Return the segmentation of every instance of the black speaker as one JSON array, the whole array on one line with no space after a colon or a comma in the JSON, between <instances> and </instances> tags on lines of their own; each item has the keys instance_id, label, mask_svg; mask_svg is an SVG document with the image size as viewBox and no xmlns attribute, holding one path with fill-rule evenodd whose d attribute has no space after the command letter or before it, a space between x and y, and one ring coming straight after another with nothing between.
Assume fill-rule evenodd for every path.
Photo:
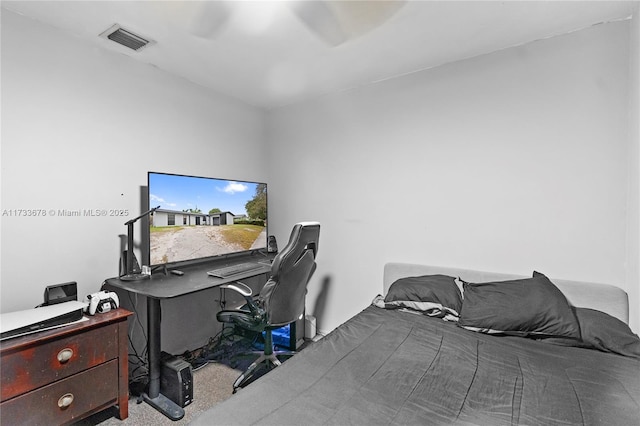
<instances>
[{"instance_id":1,"label":"black speaker","mask_svg":"<svg viewBox=\"0 0 640 426\"><path fill-rule=\"evenodd\" d=\"M128 272L127 263L127 256L128 258L127 250L124 250L121 256L119 266L119 276L124 276ZM140 273L141 269L135 253L132 253L132 264L131 272L136 273Z\"/></svg>"},{"instance_id":2,"label":"black speaker","mask_svg":"<svg viewBox=\"0 0 640 426\"><path fill-rule=\"evenodd\" d=\"M275 236L272 235L268 237L268 247L267 252L270 253L277 253L278 251L277 242Z\"/></svg>"},{"instance_id":3,"label":"black speaker","mask_svg":"<svg viewBox=\"0 0 640 426\"><path fill-rule=\"evenodd\" d=\"M161 371L160 390L162 394L181 407L189 405L193 400L193 381L191 365L187 362L165 352L161 352Z\"/></svg>"}]
</instances>

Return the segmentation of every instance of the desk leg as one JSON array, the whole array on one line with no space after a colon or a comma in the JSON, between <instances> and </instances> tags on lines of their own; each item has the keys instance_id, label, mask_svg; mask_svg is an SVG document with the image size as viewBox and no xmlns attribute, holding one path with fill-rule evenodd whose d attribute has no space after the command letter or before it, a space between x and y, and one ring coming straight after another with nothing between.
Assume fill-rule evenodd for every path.
<instances>
[{"instance_id":1,"label":"desk leg","mask_svg":"<svg viewBox=\"0 0 640 426\"><path fill-rule=\"evenodd\" d=\"M183 408L178 405L160 393L160 383L161 367L160 363L161 351L161 300L150 297L147 297L147 321L148 343L149 377L149 387L148 394L142 394L144 401L174 421L182 419L185 413Z\"/></svg>"}]
</instances>

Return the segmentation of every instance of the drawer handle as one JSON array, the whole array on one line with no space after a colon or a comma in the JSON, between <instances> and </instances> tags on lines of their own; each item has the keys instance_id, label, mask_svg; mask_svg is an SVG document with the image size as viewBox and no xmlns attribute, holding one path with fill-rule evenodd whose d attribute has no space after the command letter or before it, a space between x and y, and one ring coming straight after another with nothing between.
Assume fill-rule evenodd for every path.
<instances>
[{"instance_id":1,"label":"drawer handle","mask_svg":"<svg viewBox=\"0 0 640 426\"><path fill-rule=\"evenodd\" d=\"M57 355L57 358L60 363L64 363L70 360L73 355L73 350L69 348L64 348L66 349L62 349Z\"/></svg>"},{"instance_id":2,"label":"drawer handle","mask_svg":"<svg viewBox=\"0 0 640 426\"><path fill-rule=\"evenodd\" d=\"M72 404L74 399L74 395L70 393L67 393L60 397L58 401L58 406L63 409L68 407Z\"/></svg>"}]
</instances>

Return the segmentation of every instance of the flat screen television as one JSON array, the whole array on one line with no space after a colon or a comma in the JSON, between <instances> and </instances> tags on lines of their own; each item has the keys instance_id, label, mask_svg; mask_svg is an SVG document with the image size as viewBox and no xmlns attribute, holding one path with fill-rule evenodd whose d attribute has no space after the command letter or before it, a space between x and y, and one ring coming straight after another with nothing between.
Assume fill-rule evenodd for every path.
<instances>
[{"instance_id":1,"label":"flat screen television","mask_svg":"<svg viewBox=\"0 0 640 426\"><path fill-rule=\"evenodd\" d=\"M149 264L153 266L197 262L222 256L226 256L253 251L267 251L267 184L263 183L152 172L148 172L148 194L150 207L158 207L149 217Z\"/></svg>"}]
</instances>

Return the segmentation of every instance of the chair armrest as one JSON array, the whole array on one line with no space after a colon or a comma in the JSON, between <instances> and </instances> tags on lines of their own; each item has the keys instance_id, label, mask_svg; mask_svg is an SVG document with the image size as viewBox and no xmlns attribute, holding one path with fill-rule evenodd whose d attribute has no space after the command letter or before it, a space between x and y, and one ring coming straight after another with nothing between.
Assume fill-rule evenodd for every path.
<instances>
[{"instance_id":1,"label":"chair armrest","mask_svg":"<svg viewBox=\"0 0 640 426\"><path fill-rule=\"evenodd\" d=\"M250 287L243 283L239 281L234 281L236 282L221 285L220 288L229 289L233 290L237 292L246 298L252 296L252 290Z\"/></svg>"},{"instance_id":2,"label":"chair armrest","mask_svg":"<svg viewBox=\"0 0 640 426\"><path fill-rule=\"evenodd\" d=\"M250 311L256 318L261 318L265 315L265 311L259 306L255 302L252 297L252 289L245 284L239 281L234 281L236 282L221 285L220 288L233 290L237 292L243 296Z\"/></svg>"}]
</instances>

